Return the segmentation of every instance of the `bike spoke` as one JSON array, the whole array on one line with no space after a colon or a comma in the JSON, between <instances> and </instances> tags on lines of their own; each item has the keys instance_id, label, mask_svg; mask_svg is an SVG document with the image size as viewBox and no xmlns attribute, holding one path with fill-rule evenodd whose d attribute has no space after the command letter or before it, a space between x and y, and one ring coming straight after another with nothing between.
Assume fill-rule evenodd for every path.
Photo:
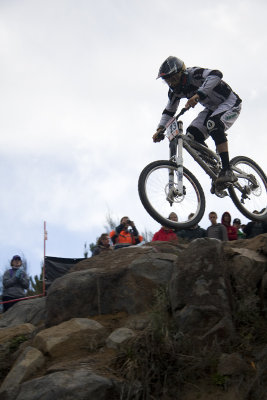
<instances>
[{"instance_id":1,"label":"bike spoke","mask_svg":"<svg viewBox=\"0 0 267 400\"><path fill-rule=\"evenodd\" d=\"M228 190L232 199L241 212L249 218L254 219L265 219L267 216L267 184L265 174L255 162L246 157L238 156L231 162L233 170L238 178L238 181Z\"/></svg>"},{"instance_id":2,"label":"bike spoke","mask_svg":"<svg viewBox=\"0 0 267 400\"><path fill-rule=\"evenodd\" d=\"M178 187L177 172L175 168L171 168L167 165L161 165L152 169L146 176L145 193L150 205L162 218L167 219L170 213L175 212L178 217L178 221L179 225L190 221L188 217L191 213L198 216L200 209L200 194L192 178L184 172L182 193L179 193ZM170 183L169 178L169 174L170 170L173 174L173 182Z\"/></svg>"}]
</instances>

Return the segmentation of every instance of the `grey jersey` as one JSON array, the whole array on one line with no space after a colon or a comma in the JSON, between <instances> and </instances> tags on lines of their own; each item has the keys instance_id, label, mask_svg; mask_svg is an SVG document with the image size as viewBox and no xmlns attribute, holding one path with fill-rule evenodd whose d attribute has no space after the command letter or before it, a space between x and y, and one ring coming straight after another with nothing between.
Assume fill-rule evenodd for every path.
<instances>
[{"instance_id":1,"label":"grey jersey","mask_svg":"<svg viewBox=\"0 0 267 400\"><path fill-rule=\"evenodd\" d=\"M207 237L211 238L215 238L224 241L228 241L228 236L226 227L222 224L221 223L217 223L217 224L209 226L207 229Z\"/></svg>"},{"instance_id":2,"label":"grey jersey","mask_svg":"<svg viewBox=\"0 0 267 400\"><path fill-rule=\"evenodd\" d=\"M194 94L199 94L199 103L209 110L214 111L223 103L226 103L229 99L229 104L232 107L237 107L241 102L241 100L237 94L233 92L230 86L222 80L223 74L218 70L214 70L197 67L190 68L187 68L181 79L179 86L169 90L168 96L169 98L167 105L162 114L162 117L158 126L165 126L170 119L176 112L180 102L180 99L185 98L190 99Z\"/></svg>"}]
</instances>

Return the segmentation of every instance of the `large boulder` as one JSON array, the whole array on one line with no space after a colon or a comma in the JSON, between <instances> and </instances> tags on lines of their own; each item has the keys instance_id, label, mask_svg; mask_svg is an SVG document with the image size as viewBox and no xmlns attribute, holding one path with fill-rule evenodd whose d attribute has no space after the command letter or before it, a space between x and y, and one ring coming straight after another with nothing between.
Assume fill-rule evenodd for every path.
<instances>
[{"instance_id":1,"label":"large boulder","mask_svg":"<svg viewBox=\"0 0 267 400\"><path fill-rule=\"evenodd\" d=\"M234 332L234 328L231 317L231 310L229 302L229 292L224 277L223 243L216 239L203 238L195 240L179 256L172 279L170 283L170 298L173 315L179 331L203 339L212 339L214 335L221 338L230 337Z\"/></svg>"},{"instance_id":2,"label":"large boulder","mask_svg":"<svg viewBox=\"0 0 267 400\"><path fill-rule=\"evenodd\" d=\"M137 248L122 249L114 251L111 257L100 257L101 255L88 260L89 267L85 270L86 262L84 260L81 270L77 270L78 264L75 271L55 280L48 291L46 325L49 326L55 325L74 317L83 317L94 316L104 314L113 314L119 311L125 312L129 314L136 314L150 309L153 301L156 289L162 285L167 285L171 277L174 263L176 262L178 254L180 250L176 249L176 254L158 252L152 247L146 246L145 249ZM92 262L96 259L97 268L92 268Z\"/></svg>"},{"instance_id":3,"label":"large boulder","mask_svg":"<svg viewBox=\"0 0 267 400\"><path fill-rule=\"evenodd\" d=\"M103 326L96 321L85 318L73 318L73 319L43 330L36 335L33 341L33 346L35 346L45 354L49 354L50 357L55 358L61 356L65 356L79 352L84 353L86 350L89 351L95 350L100 344L104 343L104 336L105 330Z\"/></svg>"},{"instance_id":4,"label":"large boulder","mask_svg":"<svg viewBox=\"0 0 267 400\"><path fill-rule=\"evenodd\" d=\"M10 388L19 384L28 379L39 369L44 365L45 359L42 353L38 350L32 347L28 346L21 354L6 377L0 389L0 393Z\"/></svg>"},{"instance_id":5,"label":"large boulder","mask_svg":"<svg viewBox=\"0 0 267 400\"><path fill-rule=\"evenodd\" d=\"M69 370L61 371L30 380L20 385L14 386L1 393L1 400L34 400L38 399L53 400L59 399L72 400L83 400L87 399L94 400L109 400L113 398L114 388L114 384L110 379L97 375L86 369L78 369L73 371Z\"/></svg>"},{"instance_id":6,"label":"large boulder","mask_svg":"<svg viewBox=\"0 0 267 400\"><path fill-rule=\"evenodd\" d=\"M253 250L260 254L267 256L267 233L256 236L257 237L251 238L253 239L240 240L225 242L224 244L225 248L245 248L249 250Z\"/></svg>"},{"instance_id":7,"label":"large boulder","mask_svg":"<svg viewBox=\"0 0 267 400\"><path fill-rule=\"evenodd\" d=\"M25 323L20 325L14 326L11 325L10 327L2 328L0 330L0 345L6 343L6 342L10 342L15 339L21 337L29 338L34 332L37 328L35 326L29 323Z\"/></svg>"},{"instance_id":8,"label":"large boulder","mask_svg":"<svg viewBox=\"0 0 267 400\"><path fill-rule=\"evenodd\" d=\"M264 254L253 249L241 247L234 247L229 249L225 248L225 259L226 273L233 288L233 290L238 298L244 298L248 296L257 294L260 285L264 275L267 270L267 258Z\"/></svg>"},{"instance_id":9,"label":"large boulder","mask_svg":"<svg viewBox=\"0 0 267 400\"><path fill-rule=\"evenodd\" d=\"M42 323L45 319L45 314L46 300L45 296L40 298L35 298L21 301L16 303L9 309L5 312L0 320L0 328L13 326L20 325L26 323L30 323L36 326Z\"/></svg>"}]
</instances>

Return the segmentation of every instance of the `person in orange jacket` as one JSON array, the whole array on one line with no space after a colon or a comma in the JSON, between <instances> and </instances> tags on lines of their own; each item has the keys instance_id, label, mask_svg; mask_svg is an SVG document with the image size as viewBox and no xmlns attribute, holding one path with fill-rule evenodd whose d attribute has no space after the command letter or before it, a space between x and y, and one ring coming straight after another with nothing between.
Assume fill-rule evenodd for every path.
<instances>
[{"instance_id":1,"label":"person in orange jacket","mask_svg":"<svg viewBox=\"0 0 267 400\"><path fill-rule=\"evenodd\" d=\"M114 249L117 249L121 247L125 247L133 245L137 245L143 241L143 237L139 234L137 229L133 221L132 221L126 216L121 218L120 223L121 224L116 227L114 231L113 229L109 234L113 244L114 244Z\"/></svg>"},{"instance_id":2,"label":"person in orange jacket","mask_svg":"<svg viewBox=\"0 0 267 400\"><path fill-rule=\"evenodd\" d=\"M226 211L227 212L224 212L221 219L221 223L226 227L229 241L236 240L238 239L238 234L237 229L235 226L231 225L231 217L230 213Z\"/></svg>"}]
</instances>

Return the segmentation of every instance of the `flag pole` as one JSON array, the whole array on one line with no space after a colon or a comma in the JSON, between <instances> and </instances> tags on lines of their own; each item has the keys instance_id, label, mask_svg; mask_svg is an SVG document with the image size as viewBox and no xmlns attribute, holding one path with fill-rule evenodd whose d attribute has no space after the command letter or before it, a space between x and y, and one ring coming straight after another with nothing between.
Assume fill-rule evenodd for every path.
<instances>
[{"instance_id":1,"label":"flag pole","mask_svg":"<svg viewBox=\"0 0 267 400\"><path fill-rule=\"evenodd\" d=\"M46 227L46 221L44 221L44 252L43 269L43 295L45 295L45 265L46 249L47 232Z\"/></svg>"}]
</instances>

